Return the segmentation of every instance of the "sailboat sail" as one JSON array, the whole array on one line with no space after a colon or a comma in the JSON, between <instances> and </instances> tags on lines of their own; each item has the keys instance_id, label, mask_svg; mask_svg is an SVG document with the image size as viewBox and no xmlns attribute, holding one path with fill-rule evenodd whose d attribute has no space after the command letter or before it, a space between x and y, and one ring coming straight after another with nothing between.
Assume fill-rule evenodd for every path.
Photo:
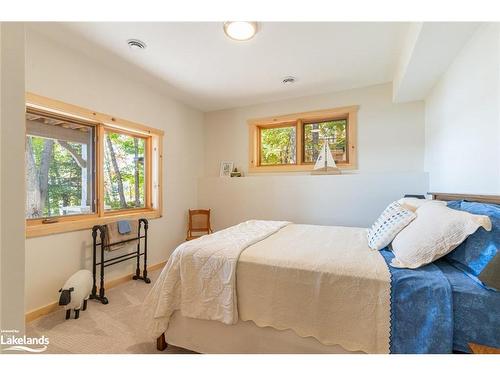
<instances>
[{"instance_id":1,"label":"sailboat sail","mask_svg":"<svg viewBox=\"0 0 500 375\"><path fill-rule=\"evenodd\" d=\"M325 140L321 151L317 159L316 163L314 167L314 170L322 169L326 170L329 168L336 168L336 164L332 155L331 152L328 142L328 140Z\"/></svg>"}]
</instances>

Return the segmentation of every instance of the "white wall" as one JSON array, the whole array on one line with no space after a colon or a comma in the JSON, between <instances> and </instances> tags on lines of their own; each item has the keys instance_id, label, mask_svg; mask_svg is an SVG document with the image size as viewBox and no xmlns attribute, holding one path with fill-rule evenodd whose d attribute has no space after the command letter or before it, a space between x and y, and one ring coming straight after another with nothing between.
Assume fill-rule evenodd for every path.
<instances>
[{"instance_id":1,"label":"white wall","mask_svg":"<svg viewBox=\"0 0 500 375\"><path fill-rule=\"evenodd\" d=\"M353 105L359 105L358 122L358 162L359 172L383 172L422 171L424 154L424 102L416 102L397 104L392 104L392 88L390 83L365 88L269 103L227 110L205 113L206 134L205 143L205 172L207 176L218 176L220 160L233 160L236 167L246 172L248 168L248 119Z\"/></svg>"},{"instance_id":2,"label":"white wall","mask_svg":"<svg viewBox=\"0 0 500 375\"><path fill-rule=\"evenodd\" d=\"M498 24L487 24L480 27L468 42L436 85L426 100L426 139L425 170L430 173L430 191L444 192L490 194L500 194L500 28Z\"/></svg>"},{"instance_id":3,"label":"white wall","mask_svg":"<svg viewBox=\"0 0 500 375\"><path fill-rule=\"evenodd\" d=\"M38 94L141 123L164 130L164 174L163 188L164 210L162 218L150 221L149 252L149 263L153 264L167 259L171 251L185 238L187 208L197 207L197 180L204 166L199 164L203 157L203 114L167 97L132 79L130 75L124 75L102 65L83 55L61 46L38 34L28 30L26 57L27 90ZM80 268L91 268L91 237L90 230L34 238L26 240L26 310L29 311L57 300L57 292L67 277ZM133 261L129 261L109 268L109 280L134 271Z\"/></svg>"},{"instance_id":4,"label":"white wall","mask_svg":"<svg viewBox=\"0 0 500 375\"><path fill-rule=\"evenodd\" d=\"M217 230L251 218L290 220L295 222L317 224L368 226L390 201L400 198L406 193L426 193L428 185L427 176L423 171L424 147L424 109L423 102L392 104L392 84L385 84L365 88L215 112L205 113L205 169L206 177L199 180L199 206L213 209L213 226ZM359 104L358 127L358 170L339 176L312 176L308 174L253 175L243 178L226 180L218 177L220 160L232 160L238 168L246 172L248 168L248 134L247 119Z\"/></svg>"},{"instance_id":5,"label":"white wall","mask_svg":"<svg viewBox=\"0 0 500 375\"><path fill-rule=\"evenodd\" d=\"M0 216L0 296L2 301L0 307L0 329L11 330L17 330L24 334L24 295L25 281L24 204L24 175L18 172L24 170L24 125L25 121L24 56L24 26L19 23L0 23L0 69L1 88L0 97L0 155L1 167L0 179L1 183L0 204L1 209Z\"/></svg>"},{"instance_id":6,"label":"white wall","mask_svg":"<svg viewBox=\"0 0 500 375\"><path fill-rule=\"evenodd\" d=\"M215 177L200 179L199 186L199 206L212 209L212 227L217 230L251 219L288 220L297 223L367 227L373 223L388 203L400 198L406 193L426 194L428 185L427 175L423 172L401 172L397 173L367 173L323 176L295 175L254 176L242 178L223 178Z\"/></svg>"}]
</instances>

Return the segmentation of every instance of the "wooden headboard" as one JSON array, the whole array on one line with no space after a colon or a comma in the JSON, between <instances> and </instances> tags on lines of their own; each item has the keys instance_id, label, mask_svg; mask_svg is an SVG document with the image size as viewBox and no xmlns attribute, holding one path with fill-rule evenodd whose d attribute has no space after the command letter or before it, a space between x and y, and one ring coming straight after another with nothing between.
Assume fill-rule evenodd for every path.
<instances>
[{"instance_id":1,"label":"wooden headboard","mask_svg":"<svg viewBox=\"0 0 500 375\"><path fill-rule=\"evenodd\" d=\"M432 199L447 201L458 200L464 200L477 202L488 203L500 204L500 195L482 195L464 194L442 193L432 192L427 193L432 196Z\"/></svg>"}]
</instances>

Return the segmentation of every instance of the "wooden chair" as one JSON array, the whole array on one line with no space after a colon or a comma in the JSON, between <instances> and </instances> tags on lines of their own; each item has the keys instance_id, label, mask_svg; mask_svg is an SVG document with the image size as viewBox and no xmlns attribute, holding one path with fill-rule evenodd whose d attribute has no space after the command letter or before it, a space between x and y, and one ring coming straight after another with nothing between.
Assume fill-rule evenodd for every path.
<instances>
[{"instance_id":1,"label":"wooden chair","mask_svg":"<svg viewBox=\"0 0 500 375\"><path fill-rule=\"evenodd\" d=\"M210 209L206 210L202 209L193 210L189 209L189 219L187 235L186 240L188 241L200 237L205 234L209 234L213 232L211 228L210 221Z\"/></svg>"}]
</instances>

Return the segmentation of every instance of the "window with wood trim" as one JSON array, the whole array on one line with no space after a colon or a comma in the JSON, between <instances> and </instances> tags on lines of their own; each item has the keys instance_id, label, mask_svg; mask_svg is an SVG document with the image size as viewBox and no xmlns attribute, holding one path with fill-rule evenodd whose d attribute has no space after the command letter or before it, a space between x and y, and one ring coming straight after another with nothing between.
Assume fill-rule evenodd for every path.
<instances>
[{"instance_id":1,"label":"window with wood trim","mask_svg":"<svg viewBox=\"0 0 500 375\"><path fill-rule=\"evenodd\" d=\"M26 199L25 215L27 219L90 214L95 213L95 191L94 187L95 175L95 129L92 125L59 116L37 111L29 110L26 115L25 165Z\"/></svg>"},{"instance_id":2,"label":"window with wood trim","mask_svg":"<svg viewBox=\"0 0 500 375\"><path fill-rule=\"evenodd\" d=\"M328 141L331 152L336 164L347 164L349 161L349 156L347 151L348 137L348 117L343 118L329 119L303 124L303 163L315 163L319 155L323 143L323 139L327 139Z\"/></svg>"},{"instance_id":3,"label":"window with wood trim","mask_svg":"<svg viewBox=\"0 0 500 375\"><path fill-rule=\"evenodd\" d=\"M94 225L121 219L152 218L161 216L161 198L162 131L29 93L27 97L26 112L26 144L25 159L27 237L90 228Z\"/></svg>"},{"instance_id":4,"label":"window with wood trim","mask_svg":"<svg viewBox=\"0 0 500 375\"><path fill-rule=\"evenodd\" d=\"M283 165L296 164L296 137L297 133L295 124L286 125L263 127L259 127L260 157L260 165Z\"/></svg>"},{"instance_id":5,"label":"window with wood trim","mask_svg":"<svg viewBox=\"0 0 500 375\"><path fill-rule=\"evenodd\" d=\"M105 131L104 174L104 189L105 193L104 200L105 203L104 208L108 211L132 208L144 208L146 203L145 199L147 195L145 189L147 176L145 175L146 149L147 138L141 136L126 134L115 131Z\"/></svg>"},{"instance_id":6,"label":"window with wood trim","mask_svg":"<svg viewBox=\"0 0 500 375\"><path fill-rule=\"evenodd\" d=\"M347 107L279 116L268 118L249 120L249 172L303 171L312 170L325 139L329 142L330 149L338 167L344 169L353 169L357 168L356 159L357 147L356 142L357 106Z\"/></svg>"}]
</instances>

